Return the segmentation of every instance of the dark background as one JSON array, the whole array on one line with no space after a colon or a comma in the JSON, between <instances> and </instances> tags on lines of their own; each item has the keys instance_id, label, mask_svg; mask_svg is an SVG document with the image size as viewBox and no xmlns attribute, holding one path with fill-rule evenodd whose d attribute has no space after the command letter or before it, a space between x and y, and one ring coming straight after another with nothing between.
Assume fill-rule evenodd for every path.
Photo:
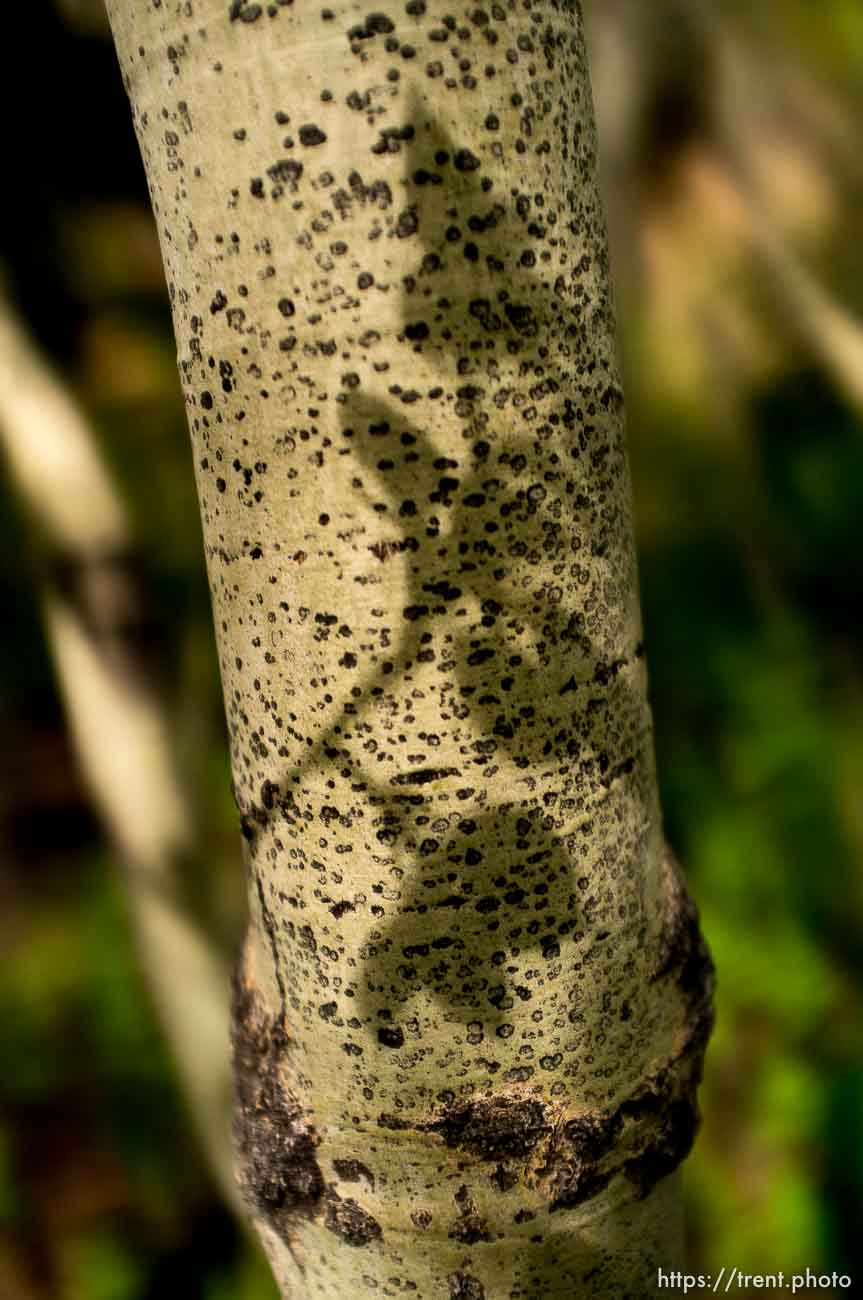
<instances>
[{"instance_id":1,"label":"dark background","mask_svg":"<svg viewBox=\"0 0 863 1300\"><path fill-rule=\"evenodd\" d=\"M863 409L835 364L836 338L801 315L751 240L747 212L754 192L778 243L800 261L854 333L863 314L862 179L852 160L863 153L863 9L845 0L778 0L755 8L717 0L702 7L721 29L690 27L673 0L656 0L650 22L636 33L635 5L593 3L596 88L626 377L647 650L667 835L687 868L719 971L718 1021L703 1089L704 1130L685 1172L691 1269L755 1272L841 1271L863 1282L860 1235L863 1174ZM0 481L0 605L5 619L0 654L0 1294L13 1300L142 1300L175 1292L191 1300L264 1300L275 1292L259 1257L220 1204L197 1153L131 942L120 876L78 774L40 625L38 547L10 484ZM207 852L228 906L240 910L241 869L194 486L159 253L125 95L97 3L34 1L3 20L8 72L2 92L6 186L0 208L0 266L24 316L79 398L131 509L158 617L179 744L204 817ZM639 79L622 80L599 66L608 39L638 49ZM726 54L725 37L757 73L750 103ZM731 145L736 124L746 143L748 171Z\"/></svg>"}]
</instances>

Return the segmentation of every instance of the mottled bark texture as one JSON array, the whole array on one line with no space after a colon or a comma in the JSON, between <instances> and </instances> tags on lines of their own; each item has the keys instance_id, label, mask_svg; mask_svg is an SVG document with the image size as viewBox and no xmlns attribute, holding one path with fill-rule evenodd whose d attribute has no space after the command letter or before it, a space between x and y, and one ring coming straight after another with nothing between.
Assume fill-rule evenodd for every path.
<instances>
[{"instance_id":1,"label":"mottled bark texture","mask_svg":"<svg viewBox=\"0 0 863 1300\"><path fill-rule=\"evenodd\" d=\"M596 189L596 144L579 6L569 0L446 9L426 0L385 0L376 8L214 0L111 0L108 6L150 183L169 284L192 436L248 876L250 926L235 985L236 1128L241 1181L285 1297L419 1296L422 1300L650 1296L657 1265L680 1262L674 1170L694 1139L697 1083L710 1022L711 967L676 866L664 850L654 771L604 226Z\"/></svg>"}]
</instances>

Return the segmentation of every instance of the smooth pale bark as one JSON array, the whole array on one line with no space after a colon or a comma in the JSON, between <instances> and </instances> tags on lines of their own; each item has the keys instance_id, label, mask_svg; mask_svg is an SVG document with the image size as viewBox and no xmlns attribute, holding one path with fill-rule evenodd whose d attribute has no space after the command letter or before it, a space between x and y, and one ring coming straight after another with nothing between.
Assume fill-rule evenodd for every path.
<instances>
[{"instance_id":1,"label":"smooth pale bark","mask_svg":"<svg viewBox=\"0 0 863 1300\"><path fill-rule=\"evenodd\" d=\"M250 924L234 990L240 1179L285 1297L397 1295L489 1300L653 1295L657 1266L681 1263L675 1171L696 1130L695 1091L710 1021L710 965L676 867L664 849L654 771L604 225L596 190L595 136L579 8L542 1L442 12L420 0L375 7L111 0L108 9L146 166L164 255L189 415L247 867Z\"/></svg>"}]
</instances>

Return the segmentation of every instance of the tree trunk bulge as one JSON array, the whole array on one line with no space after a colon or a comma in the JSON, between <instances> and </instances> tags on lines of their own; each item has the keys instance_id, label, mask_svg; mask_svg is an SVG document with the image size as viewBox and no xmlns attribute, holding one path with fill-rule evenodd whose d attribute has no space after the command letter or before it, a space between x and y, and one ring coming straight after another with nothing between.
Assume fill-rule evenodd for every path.
<instances>
[{"instance_id":1,"label":"tree trunk bulge","mask_svg":"<svg viewBox=\"0 0 863 1300\"><path fill-rule=\"evenodd\" d=\"M579 7L570 0L517 0L449 11L434 0L376 0L377 8L215 0L111 0L108 5L152 192L166 266L192 436L247 872L250 924L234 987L239 1177L284 1294L302 1300L380 1296L500 1300L653 1295L657 1264L680 1263L675 1170L697 1129L695 1094L710 1026L711 965L677 868L664 849L655 781L604 225L596 188L596 143Z\"/></svg>"}]
</instances>

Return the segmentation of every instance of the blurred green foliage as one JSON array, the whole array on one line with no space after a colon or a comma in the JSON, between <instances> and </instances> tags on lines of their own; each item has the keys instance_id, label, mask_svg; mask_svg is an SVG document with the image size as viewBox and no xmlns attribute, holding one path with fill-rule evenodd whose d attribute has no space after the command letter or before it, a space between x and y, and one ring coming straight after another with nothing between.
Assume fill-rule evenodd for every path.
<instances>
[{"instance_id":1,"label":"blurred green foliage","mask_svg":"<svg viewBox=\"0 0 863 1300\"><path fill-rule=\"evenodd\" d=\"M838 1269L863 1280L863 799L863 426L821 373L791 354L742 397L733 430L722 429L709 391L689 400L658 385L640 344L651 327L637 301L622 321L645 625L662 797L668 835L688 870L719 971L718 1020L702 1094L704 1129L684 1174L692 1267L759 1272ZM0 639L0 725L8 741L0 765L0 939L4 956L0 1002L0 1294L14 1300L143 1300L174 1293L188 1300L272 1300L275 1289L259 1254L220 1205L204 1173L137 966L116 864L106 850L75 769L38 617L39 564L15 502L1 494L2 550L26 559L0 573L6 635ZM237 913L239 856L193 481L159 260L128 112L110 47L92 26L74 29L43 1L17 19L39 42L66 105L69 148L48 171L18 131L14 156L19 198L3 207L0 252L32 327L81 395L133 512L163 628L180 740L205 814L207 850L226 917ZM786 0L769 8L791 41L811 42L818 60L845 85L860 74L863 10L845 0ZM94 169L87 160L92 120L106 123L100 148L110 167ZM845 288L863 306L863 268ZM769 26L768 16L741 5L756 28ZM848 251L837 247L834 261L848 270Z\"/></svg>"},{"instance_id":2,"label":"blurred green foliage","mask_svg":"<svg viewBox=\"0 0 863 1300\"><path fill-rule=\"evenodd\" d=\"M863 892L860 825L852 814L861 784L861 625L852 603L863 547L863 520L850 501L863 484L863 430L813 375L797 375L758 402L753 421L761 506L742 522L707 493L689 504L689 526L654 538L641 550L641 575L661 790L669 836L687 865L719 973L718 1022L702 1094L705 1128L687 1167L692 1238L709 1270L732 1264L751 1272L837 1268L859 1276L860 1163L863 1033L861 982ZM650 443L650 429L640 428L636 437ZM693 484L709 467L702 464L694 469ZM847 1129L834 1118L839 1103Z\"/></svg>"}]
</instances>

